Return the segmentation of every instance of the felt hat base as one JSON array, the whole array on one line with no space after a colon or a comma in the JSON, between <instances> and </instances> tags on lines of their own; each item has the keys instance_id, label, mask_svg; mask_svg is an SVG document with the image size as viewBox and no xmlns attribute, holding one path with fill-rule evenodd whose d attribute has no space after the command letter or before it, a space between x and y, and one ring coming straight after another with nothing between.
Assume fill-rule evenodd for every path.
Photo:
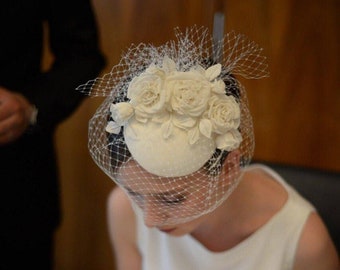
<instances>
[{"instance_id":1,"label":"felt hat base","mask_svg":"<svg viewBox=\"0 0 340 270\"><path fill-rule=\"evenodd\" d=\"M124 127L124 136L126 144L132 156L139 165L152 174L163 177L178 177L188 175L198 170L208 161L215 151L216 146L213 140L202 136L195 144L189 144L188 134L187 131L174 126L172 134L167 138L164 137L160 124L150 121L146 123L141 123L133 119Z\"/></svg>"}]
</instances>

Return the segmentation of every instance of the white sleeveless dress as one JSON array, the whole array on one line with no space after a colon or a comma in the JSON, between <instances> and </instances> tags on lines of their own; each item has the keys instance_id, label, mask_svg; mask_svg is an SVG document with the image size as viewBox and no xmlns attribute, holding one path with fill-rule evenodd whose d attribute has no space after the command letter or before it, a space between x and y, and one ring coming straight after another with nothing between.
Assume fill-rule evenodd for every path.
<instances>
[{"instance_id":1,"label":"white sleeveless dress","mask_svg":"<svg viewBox=\"0 0 340 270\"><path fill-rule=\"evenodd\" d=\"M311 212L315 211L314 207L303 198L276 173L269 168L263 165L252 165L247 169L258 168L263 170L284 186L288 193L288 200L278 213L271 218L268 222L249 237L234 247L224 252L212 252L207 249L191 236L187 235L180 237L173 237L158 231L157 229L149 229L144 225L142 216L137 210L137 224L138 246L143 259L143 270L256 270L288 270L293 268L295 254L298 242L305 223Z\"/></svg>"}]
</instances>

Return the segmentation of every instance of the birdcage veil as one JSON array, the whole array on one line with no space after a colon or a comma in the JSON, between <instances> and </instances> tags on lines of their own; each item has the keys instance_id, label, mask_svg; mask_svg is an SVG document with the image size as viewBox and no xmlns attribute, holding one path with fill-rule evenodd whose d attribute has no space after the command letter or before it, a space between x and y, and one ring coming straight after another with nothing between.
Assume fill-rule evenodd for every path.
<instances>
[{"instance_id":1,"label":"birdcage veil","mask_svg":"<svg viewBox=\"0 0 340 270\"><path fill-rule=\"evenodd\" d=\"M216 46L207 28L194 26L183 30L175 29L175 39L160 46L148 44L131 45L111 72L81 85L77 89L91 96L106 97L89 122L89 138L88 145L91 156L99 167L126 192L135 204L146 214L152 217L155 225L174 224L186 222L212 211L226 199L238 184L242 172L242 168L250 163L254 149L254 138L252 121L245 90L237 78L259 79L268 75L266 59L262 54L262 49L243 35L230 32L217 42L220 49L219 62L213 55Z\"/></svg>"}]
</instances>

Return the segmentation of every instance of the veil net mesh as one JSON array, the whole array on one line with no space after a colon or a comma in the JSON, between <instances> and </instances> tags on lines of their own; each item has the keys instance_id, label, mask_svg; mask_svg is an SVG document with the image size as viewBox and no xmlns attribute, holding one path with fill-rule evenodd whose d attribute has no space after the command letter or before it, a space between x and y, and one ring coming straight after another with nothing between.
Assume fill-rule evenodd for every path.
<instances>
[{"instance_id":1,"label":"veil net mesh","mask_svg":"<svg viewBox=\"0 0 340 270\"><path fill-rule=\"evenodd\" d=\"M226 94L234 96L239 103L241 114L239 130L242 136L242 141L238 148L239 156L234 157L227 152L217 150L201 169L188 175L177 177L167 177L154 175L144 170L132 156L126 144L122 131L118 134L109 134L105 129L110 119L110 105L122 102L128 102L127 90L132 79L140 74L151 64L161 67L164 57L168 57L176 63L177 71L188 71L191 67L199 65L206 69L216 63L214 54L216 46L207 28L194 26L182 31L175 27L175 39L160 46L155 46L148 44L131 45L122 56L120 61L111 71L102 77L91 80L76 89L93 97L97 96L106 97L89 122L89 135L88 145L90 154L97 165L114 181L124 190L135 206L143 212L146 223L153 226L164 226L188 222L212 211L225 201L238 184L242 174L242 168L250 163L254 149L254 139L252 119L248 107L248 103L245 89L235 77L239 76L249 79L258 79L268 76L266 57L262 55L262 50L258 45L241 34L229 32L217 44L220 54L218 58L223 70L219 76L224 81Z\"/></svg>"}]
</instances>

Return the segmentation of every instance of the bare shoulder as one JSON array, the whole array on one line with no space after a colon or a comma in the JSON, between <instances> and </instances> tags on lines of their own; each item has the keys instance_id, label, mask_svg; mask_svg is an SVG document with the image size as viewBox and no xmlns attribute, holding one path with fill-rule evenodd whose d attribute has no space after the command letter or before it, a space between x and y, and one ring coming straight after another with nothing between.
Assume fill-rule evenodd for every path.
<instances>
[{"instance_id":1,"label":"bare shoulder","mask_svg":"<svg viewBox=\"0 0 340 270\"><path fill-rule=\"evenodd\" d=\"M109 230L111 239L114 245L120 237L120 236L124 236L124 239L129 242L135 242L135 219L132 207L128 198L122 189L116 186L109 195L108 199L107 212Z\"/></svg>"},{"instance_id":2,"label":"bare shoulder","mask_svg":"<svg viewBox=\"0 0 340 270\"><path fill-rule=\"evenodd\" d=\"M114 255L118 269L140 269L140 264L141 260L136 243L136 223L134 213L130 201L123 190L117 186L109 195L108 200L107 211L108 227L110 239L114 250Z\"/></svg>"},{"instance_id":3,"label":"bare shoulder","mask_svg":"<svg viewBox=\"0 0 340 270\"><path fill-rule=\"evenodd\" d=\"M256 167L246 172L244 178L247 188L251 194L255 195L256 201L250 204L265 211L265 214L269 215L268 218L272 217L274 215L283 207L286 202L288 198L288 194L286 189L277 181L274 178L261 168Z\"/></svg>"},{"instance_id":4,"label":"bare shoulder","mask_svg":"<svg viewBox=\"0 0 340 270\"><path fill-rule=\"evenodd\" d=\"M108 197L108 216L113 218L115 220L112 222L116 223L122 220L126 220L127 219L131 221L131 219L134 219L134 215L132 207L130 201L125 193L121 188L117 187L115 187L111 192Z\"/></svg>"},{"instance_id":5,"label":"bare shoulder","mask_svg":"<svg viewBox=\"0 0 340 270\"><path fill-rule=\"evenodd\" d=\"M315 270L339 270L339 258L333 243L325 226L319 215L316 213L312 213L309 217L303 230L297 249L294 270L306 269Z\"/></svg>"}]
</instances>

